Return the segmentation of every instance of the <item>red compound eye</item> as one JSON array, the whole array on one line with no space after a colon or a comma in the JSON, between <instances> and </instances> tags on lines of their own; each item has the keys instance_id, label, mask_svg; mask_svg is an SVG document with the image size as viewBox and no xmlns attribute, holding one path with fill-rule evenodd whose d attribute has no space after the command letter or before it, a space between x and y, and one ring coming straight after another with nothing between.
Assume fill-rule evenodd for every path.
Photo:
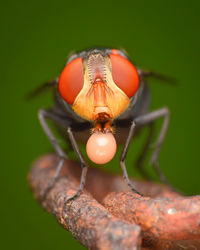
<instances>
[{"instance_id":1,"label":"red compound eye","mask_svg":"<svg viewBox=\"0 0 200 250\"><path fill-rule=\"evenodd\" d=\"M62 72L59 79L59 91L63 99L69 104L73 104L74 101L81 90L83 86L84 79L83 75L82 62L82 57L81 59L80 57L75 59L68 64L66 66Z\"/></svg>"},{"instance_id":2,"label":"red compound eye","mask_svg":"<svg viewBox=\"0 0 200 250\"><path fill-rule=\"evenodd\" d=\"M112 73L113 79L116 85L130 98L135 94L139 86L139 77L136 69L130 61L116 53L112 53L111 55L110 53L110 57L112 65Z\"/></svg>"}]
</instances>

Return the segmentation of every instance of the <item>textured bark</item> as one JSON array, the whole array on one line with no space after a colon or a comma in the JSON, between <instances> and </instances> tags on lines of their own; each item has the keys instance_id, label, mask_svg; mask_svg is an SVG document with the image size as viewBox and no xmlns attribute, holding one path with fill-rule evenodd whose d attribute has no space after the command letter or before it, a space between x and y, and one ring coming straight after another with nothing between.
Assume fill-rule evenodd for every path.
<instances>
[{"instance_id":1,"label":"textured bark","mask_svg":"<svg viewBox=\"0 0 200 250\"><path fill-rule=\"evenodd\" d=\"M42 202L43 195L55 172L56 166L58 161L58 157L54 155L48 155L41 158L34 163L29 175L29 182L36 198L48 212L52 214L67 230L71 231L74 237L83 245L91 249L142 249L182 249L200 249L200 196L186 197L171 191L165 187L151 182L138 181L134 181L135 188L146 196L142 197L129 191L125 182L120 176L112 175L90 167L88 172L86 188L79 198L66 202L75 193L79 186L80 170L80 165L72 161L66 161L59 178L54 186L48 194L46 200Z\"/></svg>"}]
</instances>

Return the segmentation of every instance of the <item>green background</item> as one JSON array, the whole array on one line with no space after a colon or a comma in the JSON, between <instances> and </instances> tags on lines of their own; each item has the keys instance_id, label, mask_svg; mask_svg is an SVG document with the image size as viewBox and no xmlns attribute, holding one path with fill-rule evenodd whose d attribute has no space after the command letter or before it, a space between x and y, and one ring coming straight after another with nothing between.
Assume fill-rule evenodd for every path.
<instances>
[{"instance_id":1,"label":"green background","mask_svg":"<svg viewBox=\"0 0 200 250\"><path fill-rule=\"evenodd\" d=\"M171 120L169 130L160 157L160 164L163 171L172 184L189 195L196 194L200 191L199 177L200 173L199 159L200 137L200 121L199 117L200 99L199 61L200 57L200 34L199 30L200 20L199 13L200 5L198 1L88 1L35 1L10 1L1 5L0 15L1 23L1 58L0 62L1 78L1 151L0 186L1 194L0 198L1 206L1 249L49 249L85 249L75 241L70 233L61 228L52 217L42 210L33 198L27 183L27 176L32 160L52 149L38 122L37 115L38 109L48 107L51 103L51 94L46 94L31 102L24 100L27 93L44 82L55 78L62 68L70 51L84 49L95 45L124 48L138 65L146 69L152 69L178 79L178 86L171 86L155 80L150 81L152 93L152 110L167 105L171 112ZM132 166L131 154L137 154L145 136L145 131L140 138L137 138L128 155L127 163L130 175L137 175ZM108 169L114 171L121 172L116 158Z\"/></svg>"}]
</instances>

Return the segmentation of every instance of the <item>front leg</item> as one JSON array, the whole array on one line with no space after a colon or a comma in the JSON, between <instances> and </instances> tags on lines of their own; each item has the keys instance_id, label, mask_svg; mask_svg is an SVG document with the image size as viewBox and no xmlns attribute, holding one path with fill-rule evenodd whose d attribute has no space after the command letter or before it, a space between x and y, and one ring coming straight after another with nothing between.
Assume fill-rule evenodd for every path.
<instances>
[{"instance_id":1,"label":"front leg","mask_svg":"<svg viewBox=\"0 0 200 250\"><path fill-rule=\"evenodd\" d=\"M68 127L68 131L67 129L69 136L69 138L71 142L72 146L74 150L77 154L81 163L82 170L80 183L79 187L77 191L73 196L69 198L67 202L70 200L74 200L73 199L78 197L81 193L83 190L85 185L87 172L88 168L88 166L81 152L75 139L72 131L70 127Z\"/></svg>"},{"instance_id":2,"label":"front leg","mask_svg":"<svg viewBox=\"0 0 200 250\"><path fill-rule=\"evenodd\" d=\"M136 194L143 195L141 194L135 189L128 176L127 170L126 169L125 160L128 150L129 146L134 134L135 130L135 126L136 126L135 122L132 122L127 139L126 140L122 153L120 157L120 164L123 174L124 179L126 180L127 184L133 192L138 193Z\"/></svg>"}]
</instances>

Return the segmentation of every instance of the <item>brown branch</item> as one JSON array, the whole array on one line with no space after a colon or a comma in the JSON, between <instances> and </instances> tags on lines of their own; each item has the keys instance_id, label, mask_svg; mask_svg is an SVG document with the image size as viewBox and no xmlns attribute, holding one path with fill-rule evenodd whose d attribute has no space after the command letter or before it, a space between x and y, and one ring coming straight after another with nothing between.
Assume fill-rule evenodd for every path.
<instances>
[{"instance_id":1,"label":"brown branch","mask_svg":"<svg viewBox=\"0 0 200 250\"><path fill-rule=\"evenodd\" d=\"M156 246L163 249L167 249L167 246L176 245L178 248L181 244L186 246L199 243L200 248L200 196L186 197L167 198L159 197L161 198L140 197L131 193L110 193L104 200L104 205L108 210L110 212L118 218L125 220L132 223L135 223L141 226L143 234L143 238L148 244Z\"/></svg>"},{"instance_id":2,"label":"brown branch","mask_svg":"<svg viewBox=\"0 0 200 250\"><path fill-rule=\"evenodd\" d=\"M79 165L71 161L67 161L65 165L66 167L62 173L61 176L54 187L49 193L46 200L43 204L43 206L47 211L55 216L59 223L61 223L66 229L71 231L73 235L77 240L88 248L99 249L122 249L136 249L141 243L140 227L133 223L126 222L116 218L112 215L86 191L79 197L73 201L66 204L64 208L63 208L65 201L74 194L78 188L79 183L74 179L73 174L79 174ZM29 180L32 188L37 199L41 200L41 198L46 188L54 173L56 164L58 158L53 155L44 157L36 162L33 167L29 176Z\"/></svg>"},{"instance_id":3,"label":"brown branch","mask_svg":"<svg viewBox=\"0 0 200 250\"><path fill-rule=\"evenodd\" d=\"M67 199L76 192L79 185L80 172L80 168L79 164L72 161L66 161L65 166L58 180L52 190L48 193L47 198L41 205L50 213L53 214L56 218L66 229L71 231L74 237L81 243L87 247L93 249L140 249L142 239L143 241L143 246L149 247L146 249L198 249L200 246L200 196L188 197L184 197L176 193L170 191L166 188L154 183L138 181L134 181L136 189L148 197L143 197L129 192L126 184L120 176L112 175L101 171L97 169L89 168L86 189L81 196L74 200L66 203ZM58 159L56 155L48 155L43 157L33 164L29 177L29 181L35 196L40 202L45 190L54 174Z\"/></svg>"}]
</instances>

